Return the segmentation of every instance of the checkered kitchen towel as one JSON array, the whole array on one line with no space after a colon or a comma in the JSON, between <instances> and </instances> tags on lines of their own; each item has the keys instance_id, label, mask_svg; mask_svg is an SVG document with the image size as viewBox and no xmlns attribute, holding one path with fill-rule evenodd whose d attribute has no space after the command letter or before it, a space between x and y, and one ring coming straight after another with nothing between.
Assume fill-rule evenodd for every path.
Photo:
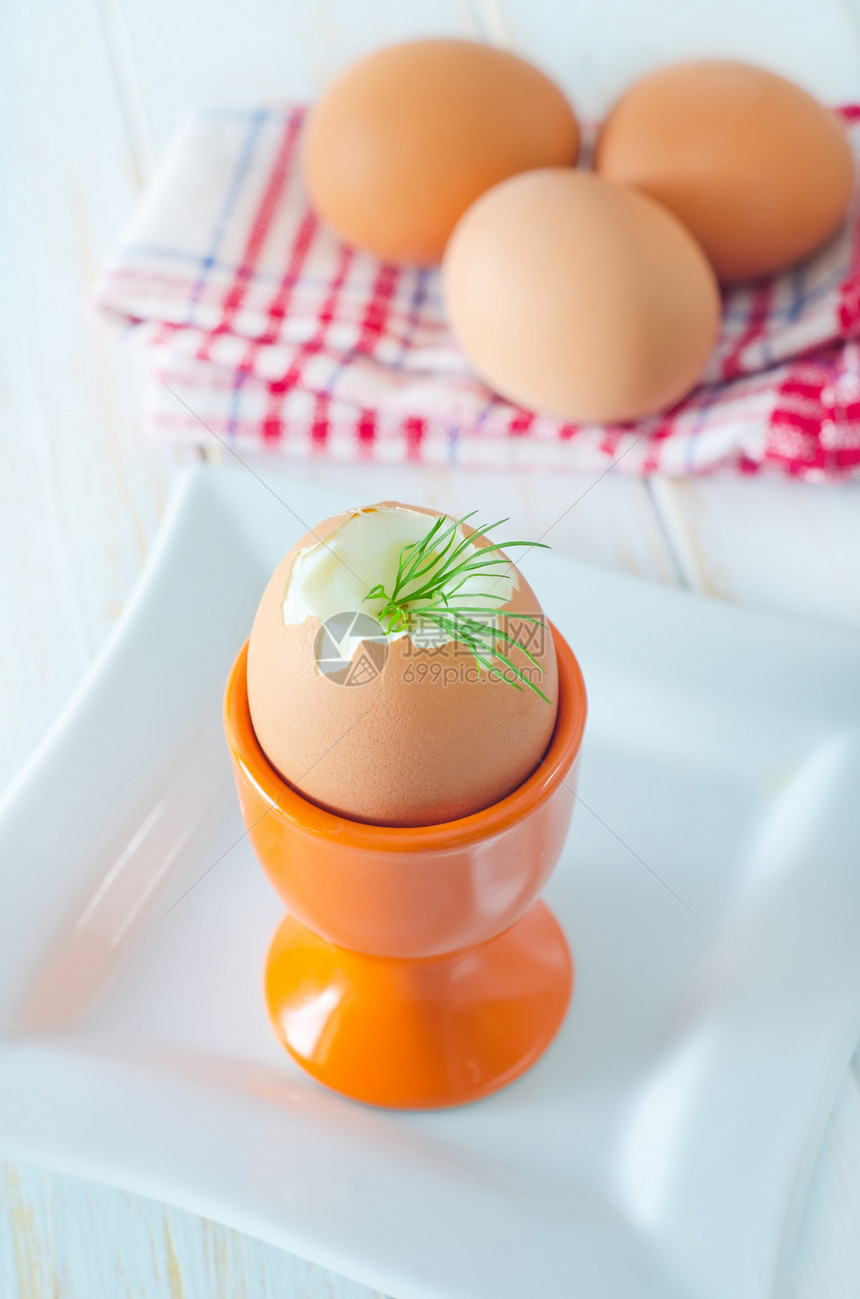
<instances>
[{"instance_id":1,"label":"checkered kitchen towel","mask_svg":"<svg viewBox=\"0 0 860 1299\"><path fill-rule=\"evenodd\" d=\"M577 425L518 408L494 395L471 370L446 327L437 272L390 266L346 247L315 218L303 191L298 156L302 108L194 114L175 139L112 260L94 286L96 312L146 343L152 354L146 421L154 433L197 441L229 440L238 448L267 444L290 455L503 466L535 465L600 470L615 462L625 471L688 474L729 466L748 473L770 465L796 476L824 481L860 472L860 225L855 208L844 232L804 265L756 286L732 289L725 296L722 330L703 383L686 401L658 419L625 426ZM842 110L856 149L860 152L860 107Z\"/></svg>"}]
</instances>

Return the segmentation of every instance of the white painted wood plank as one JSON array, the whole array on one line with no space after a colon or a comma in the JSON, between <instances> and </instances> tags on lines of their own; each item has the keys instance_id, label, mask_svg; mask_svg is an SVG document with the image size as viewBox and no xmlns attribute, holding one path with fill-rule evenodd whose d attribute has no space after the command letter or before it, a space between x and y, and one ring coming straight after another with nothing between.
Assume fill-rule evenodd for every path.
<instances>
[{"instance_id":1,"label":"white painted wood plank","mask_svg":"<svg viewBox=\"0 0 860 1299\"><path fill-rule=\"evenodd\" d=\"M238 6L231 0L213 0L207 4L154 0L104 0L111 24L127 50L127 72L135 78L134 96L144 111L154 152L161 150L184 110L200 103L240 103L311 99L348 63L377 46L425 34L478 35L469 0L413 0L407 5L384 0L251 0Z\"/></svg>"},{"instance_id":2,"label":"white painted wood plank","mask_svg":"<svg viewBox=\"0 0 860 1299\"><path fill-rule=\"evenodd\" d=\"M840 0L730 0L609 0L563 0L476 0L491 39L508 44L539 64L564 87L579 110L589 116L601 115L625 88L654 66L682 59L703 56L738 58L760 63L793 78L829 102L839 102L856 96L860 38L852 16Z\"/></svg>"},{"instance_id":3,"label":"white painted wood plank","mask_svg":"<svg viewBox=\"0 0 860 1299\"><path fill-rule=\"evenodd\" d=\"M0 154L5 162L2 193L3 311L0 315L0 391L4 472L0 479L0 515L3 537L0 584L3 633L0 637L0 786L6 781L51 722L112 625L136 577L175 472L175 461L140 440L124 374L110 363L106 344L95 337L82 316L86 287L138 195L138 182L126 140L98 15L92 3L56 7L47 0L37 0L25 9L4 6L2 24L14 23L0 40L0 82L6 109L0 116Z\"/></svg>"},{"instance_id":4,"label":"white painted wood plank","mask_svg":"<svg viewBox=\"0 0 860 1299\"><path fill-rule=\"evenodd\" d=\"M382 1299L379 1293L233 1230L139 1196L131 1196L94 1183L20 1166L4 1165L0 1171L0 1292L4 1299L176 1299Z\"/></svg>"},{"instance_id":5,"label":"white painted wood plank","mask_svg":"<svg viewBox=\"0 0 860 1299\"><path fill-rule=\"evenodd\" d=\"M826 487L768 478L749 479L722 476L655 486L667 530L671 535L684 576L693 589L756 607L841 626L860 627L860 484Z\"/></svg>"}]
</instances>

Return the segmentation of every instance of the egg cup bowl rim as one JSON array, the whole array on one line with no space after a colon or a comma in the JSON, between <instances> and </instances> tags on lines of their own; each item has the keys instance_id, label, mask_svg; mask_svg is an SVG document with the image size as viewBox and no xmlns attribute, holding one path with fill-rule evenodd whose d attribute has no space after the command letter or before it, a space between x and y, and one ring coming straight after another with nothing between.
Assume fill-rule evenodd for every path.
<instances>
[{"instance_id":1,"label":"egg cup bowl rim","mask_svg":"<svg viewBox=\"0 0 860 1299\"><path fill-rule=\"evenodd\" d=\"M559 696L556 723L548 749L533 773L508 796L470 815L446 822L414 827L392 827L348 818L315 804L287 783L266 757L253 729L247 691L247 666L248 640L243 644L230 671L224 697L224 727L229 747L238 771L280 820L308 834L338 841L353 848L397 852L421 851L456 847L490 838L519 822L540 806L566 777L578 755L586 722L587 700L581 669L572 650L556 627L548 620L557 654Z\"/></svg>"}]
</instances>

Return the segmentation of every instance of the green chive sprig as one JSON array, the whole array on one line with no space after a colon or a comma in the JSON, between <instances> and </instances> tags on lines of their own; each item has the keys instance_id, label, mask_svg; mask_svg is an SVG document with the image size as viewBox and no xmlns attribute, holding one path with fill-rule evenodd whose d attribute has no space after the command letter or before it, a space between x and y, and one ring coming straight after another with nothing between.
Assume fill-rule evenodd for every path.
<instances>
[{"instance_id":1,"label":"green chive sprig","mask_svg":"<svg viewBox=\"0 0 860 1299\"><path fill-rule=\"evenodd\" d=\"M473 511L450 523L439 516L421 540L402 546L392 592L387 592L381 583L371 588L363 600L379 599L385 603L377 616L386 635L430 624L442 631L448 639L464 643L479 665L521 691L524 684L548 704L552 702L512 659L506 649L516 647L540 673L543 669L529 650L498 625L498 617L505 603L501 596L488 592L462 591L470 579L499 579L510 562L498 552L520 546L549 548L539 542L514 541L494 542L478 547L475 543L509 520L503 519L474 529L468 537L457 540L458 529L478 512ZM544 625L544 620L533 615L516 615L521 621Z\"/></svg>"}]
</instances>

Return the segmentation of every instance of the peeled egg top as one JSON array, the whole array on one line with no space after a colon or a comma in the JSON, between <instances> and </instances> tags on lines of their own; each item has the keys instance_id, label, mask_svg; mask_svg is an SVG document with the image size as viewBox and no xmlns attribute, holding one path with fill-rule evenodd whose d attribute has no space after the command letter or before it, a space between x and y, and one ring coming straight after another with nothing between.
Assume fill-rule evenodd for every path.
<instances>
[{"instance_id":1,"label":"peeled egg top","mask_svg":"<svg viewBox=\"0 0 860 1299\"><path fill-rule=\"evenodd\" d=\"M735 281L769 274L808 254L836 230L845 216L853 184L853 160L846 134L837 116L796 84L764 69L737 62L706 60L670 66L645 78L622 96L609 115L598 137L595 166L608 180L632 186L667 206L697 236L723 282Z\"/></svg>"},{"instance_id":2,"label":"peeled egg top","mask_svg":"<svg viewBox=\"0 0 860 1299\"><path fill-rule=\"evenodd\" d=\"M572 421L626 421L665 408L696 383L709 355L719 322L719 293L713 272L696 241L674 216L652 200L585 171L546 169L515 176L482 196L459 221L447 249L443 269L443 287L449 322L466 355L491 387L517 404Z\"/></svg>"},{"instance_id":3,"label":"peeled egg top","mask_svg":"<svg viewBox=\"0 0 860 1299\"><path fill-rule=\"evenodd\" d=\"M492 578L473 578L461 593L479 601L481 591L492 592L506 631L533 654L537 667L517 648L505 646L512 661L532 678L550 702L478 666L466 646L427 626L385 635L376 620L384 602L364 597L378 583L391 590L403 547L421 540L439 514L390 501L328 518L294 546L275 571L261 600L250 635L247 672L249 705L255 733L269 761L289 784L318 805L346 817L379 825L414 826L444 823L483 809L512 793L538 766L553 734L557 705L557 666L552 636L529 584L510 560L496 567ZM457 536L466 539L470 529L463 523ZM540 619L539 624L520 620L523 615ZM487 542L477 537L475 552Z\"/></svg>"},{"instance_id":4,"label":"peeled egg top","mask_svg":"<svg viewBox=\"0 0 860 1299\"><path fill-rule=\"evenodd\" d=\"M306 129L302 155L306 183L315 208L346 241L389 261L427 265L441 261L445 243L458 218L474 199L500 180L529 168L575 163L580 142L576 118L561 90L538 69L511 53L466 40L426 39L385 48L357 62L336 80L312 112Z\"/></svg>"}]
</instances>

